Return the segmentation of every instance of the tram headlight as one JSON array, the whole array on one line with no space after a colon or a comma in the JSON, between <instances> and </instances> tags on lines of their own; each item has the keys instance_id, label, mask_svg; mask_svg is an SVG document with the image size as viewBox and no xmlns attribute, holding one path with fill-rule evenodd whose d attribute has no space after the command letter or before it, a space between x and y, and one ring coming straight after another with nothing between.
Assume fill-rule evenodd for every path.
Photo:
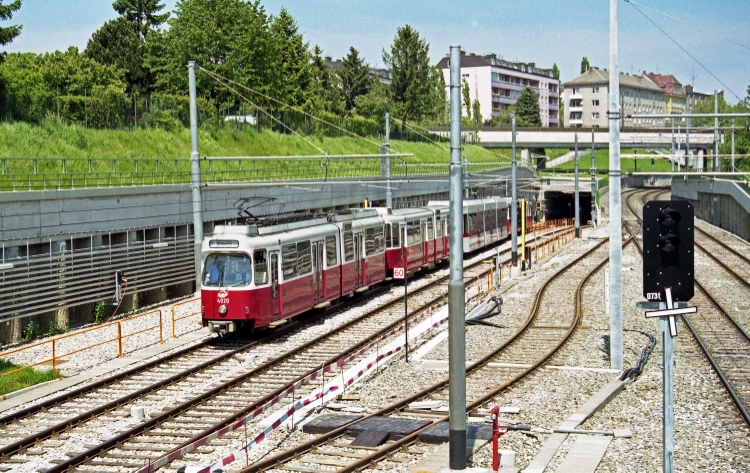
<instances>
[{"instance_id":1,"label":"tram headlight","mask_svg":"<svg viewBox=\"0 0 750 473\"><path fill-rule=\"evenodd\" d=\"M226 315L226 314L228 310L226 305L223 304L218 307L218 311L220 315Z\"/></svg>"}]
</instances>

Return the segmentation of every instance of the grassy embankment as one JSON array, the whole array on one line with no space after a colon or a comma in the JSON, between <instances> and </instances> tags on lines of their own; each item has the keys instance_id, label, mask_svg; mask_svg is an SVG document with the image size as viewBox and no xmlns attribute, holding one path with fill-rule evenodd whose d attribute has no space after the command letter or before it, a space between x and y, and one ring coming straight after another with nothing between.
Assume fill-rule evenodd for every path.
<instances>
[{"instance_id":1,"label":"grassy embankment","mask_svg":"<svg viewBox=\"0 0 750 473\"><path fill-rule=\"evenodd\" d=\"M640 156L636 159L632 157L621 157L621 172L628 172L636 171L636 160L637 162L637 171L642 172L646 172L651 171L651 158L655 157L654 171L671 171L671 164L669 160L657 154L649 153L641 150L636 153ZM597 171L609 170L609 151L605 149L596 150L595 159L595 163ZM579 169L588 171L591 167L591 158L590 151L586 150L579 150ZM574 161L572 160L554 167L553 169L572 171L574 170ZM621 155L631 155L635 154L635 149L621 149ZM643 154L643 158L639 157Z\"/></svg>"},{"instance_id":2,"label":"grassy embankment","mask_svg":"<svg viewBox=\"0 0 750 473\"><path fill-rule=\"evenodd\" d=\"M172 132L156 129L112 130L97 130L65 125L51 121L38 125L16 123L0 125L0 158L6 158L7 175L0 176L0 188L7 189L10 176L22 183L30 175L47 174L45 178L32 178L36 187L53 188L82 187L84 175L88 175L88 186L118 173L123 185L169 182L190 182L190 132L186 129ZM206 181L247 180L292 177L324 177L327 165L329 177L379 175L380 159L334 159L327 163L322 160L276 160L260 163L232 161L202 163L202 172ZM201 131L199 145L203 157L321 155L320 151L300 137L265 131L259 134L249 127L242 130L228 127L219 131ZM405 158L409 174L435 172L449 162L448 144L437 145L417 142L391 141L391 150L395 153L413 153L414 157ZM378 154L380 139L371 137L367 141L352 137L335 137L310 136L305 138L330 155L347 154ZM509 161L507 151L487 150L479 146L465 145L464 154L473 166L485 163ZM393 158L394 176L406 172L402 158ZM68 175L60 181L59 173ZM108 185L119 185L116 180Z\"/></svg>"},{"instance_id":3,"label":"grassy embankment","mask_svg":"<svg viewBox=\"0 0 750 473\"><path fill-rule=\"evenodd\" d=\"M33 368L27 368L5 376L0 376L0 396L12 392L34 385L59 378L59 372L56 370L37 370ZM20 368L20 366L9 363L0 359L0 375L7 372Z\"/></svg>"}]
</instances>

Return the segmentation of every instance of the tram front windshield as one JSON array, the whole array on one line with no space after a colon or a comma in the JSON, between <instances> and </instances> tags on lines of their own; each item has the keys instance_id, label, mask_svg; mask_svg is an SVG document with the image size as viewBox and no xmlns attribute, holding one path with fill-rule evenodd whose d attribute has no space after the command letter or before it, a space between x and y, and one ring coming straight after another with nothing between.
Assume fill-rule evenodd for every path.
<instances>
[{"instance_id":1,"label":"tram front windshield","mask_svg":"<svg viewBox=\"0 0 750 473\"><path fill-rule=\"evenodd\" d=\"M251 265L251 261L248 255L239 253L231 254L214 253L209 255L206 259L202 276L202 282L204 286L213 287L225 287L246 286L250 284L252 276Z\"/></svg>"}]
</instances>

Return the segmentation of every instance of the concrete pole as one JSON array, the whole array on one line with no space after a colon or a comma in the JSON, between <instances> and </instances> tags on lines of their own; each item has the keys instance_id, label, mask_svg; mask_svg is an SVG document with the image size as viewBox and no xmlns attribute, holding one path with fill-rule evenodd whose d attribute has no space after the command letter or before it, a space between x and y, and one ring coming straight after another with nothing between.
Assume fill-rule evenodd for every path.
<instances>
[{"instance_id":1,"label":"concrete pole","mask_svg":"<svg viewBox=\"0 0 750 473\"><path fill-rule=\"evenodd\" d=\"M576 150L575 154L576 162L575 167L576 171L575 174L575 182L576 196L575 200L576 210L576 215L575 238L581 238L581 215L580 208L581 210L581 205L578 194L578 133L576 133Z\"/></svg>"},{"instance_id":2,"label":"concrete pole","mask_svg":"<svg viewBox=\"0 0 750 473\"><path fill-rule=\"evenodd\" d=\"M732 134L731 135L731 171L734 172L736 171L735 166L735 121L736 120L732 119L731 126L731 130Z\"/></svg>"},{"instance_id":3,"label":"concrete pole","mask_svg":"<svg viewBox=\"0 0 750 473\"><path fill-rule=\"evenodd\" d=\"M671 172L674 172L675 164L675 146L674 125L674 120L671 120L672 135L671 142L671 159L670 157L671 165Z\"/></svg>"},{"instance_id":4,"label":"concrete pole","mask_svg":"<svg viewBox=\"0 0 750 473\"><path fill-rule=\"evenodd\" d=\"M714 112L716 115L714 118L715 122L714 137L714 145L712 165L712 171L718 171L719 163L719 129L718 106L718 90L715 89L714 94Z\"/></svg>"},{"instance_id":5,"label":"concrete pole","mask_svg":"<svg viewBox=\"0 0 750 473\"><path fill-rule=\"evenodd\" d=\"M463 228L463 210L461 144L461 78L460 69L461 55L460 46L453 44L450 48L451 137L451 156L449 194L450 276L448 291L449 311L449 466L450 470L464 470L466 466L466 418L465 309L463 270L463 250L462 246Z\"/></svg>"},{"instance_id":6,"label":"concrete pole","mask_svg":"<svg viewBox=\"0 0 750 473\"><path fill-rule=\"evenodd\" d=\"M610 53L609 112L610 129L609 158L609 204L610 208L609 219L609 237L610 295L609 299L610 311L610 347L611 369L623 370L623 329L622 306L622 232L621 181L620 144L619 74L619 13L618 0L610 0Z\"/></svg>"},{"instance_id":7,"label":"concrete pole","mask_svg":"<svg viewBox=\"0 0 750 473\"><path fill-rule=\"evenodd\" d=\"M512 264L515 268L518 260L518 247L517 236L518 230L517 226L518 216L517 181L516 143L516 118L512 117L512 155L511 178L512 189L511 216L511 239L512 245L511 250L512 260Z\"/></svg>"},{"instance_id":8,"label":"concrete pole","mask_svg":"<svg viewBox=\"0 0 750 473\"><path fill-rule=\"evenodd\" d=\"M690 120L691 106L690 99L688 98L686 106L687 113L686 124L686 140L685 144L686 148L685 147L686 165L686 171L688 170L692 161L690 154L690 134L691 118Z\"/></svg>"},{"instance_id":9,"label":"concrete pole","mask_svg":"<svg viewBox=\"0 0 750 473\"><path fill-rule=\"evenodd\" d=\"M591 214L592 224L597 227L596 210L596 197L598 193L598 188L596 178L595 148L595 130L592 126L591 156L591 166L590 170L591 182Z\"/></svg>"},{"instance_id":10,"label":"concrete pole","mask_svg":"<svg viewBox=\"0 0 750 473\"><path fill-rule=\"evenodd\" d=\"M390 130L389 123L389 113L385 113L385 118L385 168L386 188L387 186L386 195L386 206L391 209L393 208L392 198L391 181L391 173L390 150L390 141L389 134Z\"/></svg>"},{"instance_id":11,"label":"concrete pole","mask_svg":"<svg viewBox=\"0 0 750 473\"><path fill-rule=\"evenodd\" d=\"M201 249L203 238L203 218L201 188L200 157L198 143L198 124L197 101L195 69L195 61L188 61L189 83L190 117L191 143L191 181L193 212L195 264L195 270L196 290L200 290L201 284Z\"/></svg>"}]
</instances>

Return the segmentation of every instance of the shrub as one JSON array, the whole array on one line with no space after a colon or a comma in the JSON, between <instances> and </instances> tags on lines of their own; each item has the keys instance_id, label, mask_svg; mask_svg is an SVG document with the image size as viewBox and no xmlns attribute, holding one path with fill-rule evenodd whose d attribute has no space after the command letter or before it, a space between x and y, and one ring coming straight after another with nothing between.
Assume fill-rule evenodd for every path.
<instances>
[{"instance_id":1,"label":"shrub","mask_svg":"<svg viewBox=\"0 0 750 473\"><path fill-rule=\"evenodd\" d=\"M40 327L35 321L31 321L23 330L23 335L24 339L28 340L32 340L38 338L40 333Z\"/></svg>"},{"instance_id":2,"label":"shrub","mask_svg":"<svg viewBox=\"0 0 750 473\"><path fill-rule=\"evenodd\" d=\"M101 323L106 320L105 307L105 303L102 301L98 301L94 304L93 313L94 323Z\"/></svg>"}]
</instances>

